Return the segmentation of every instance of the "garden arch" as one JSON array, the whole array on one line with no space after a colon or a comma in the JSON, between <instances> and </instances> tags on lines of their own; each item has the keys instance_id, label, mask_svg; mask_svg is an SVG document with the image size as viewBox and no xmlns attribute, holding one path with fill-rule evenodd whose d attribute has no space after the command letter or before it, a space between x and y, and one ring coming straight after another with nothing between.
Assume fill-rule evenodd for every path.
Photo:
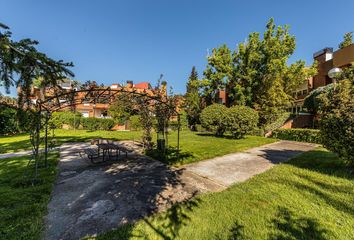
<instances>
[{"instance_id":1,"label":"garden arch","mask_svg":"<svg viewBox=\"0 0 354 240\"><path fill-rule=\"evenodd\" d=\"M161 97L161 95L150 94L146 91L138 91L135 89L123 87L116 88L106 87L99 87L95 86L90 88L77 90L75 89L69 90L59 87L53 88L52 94L49 96L44 96L43 91L40 98L32 101L33 102L27 101L26 107L32 110L37 118L35 129L32 130L31 135L31 139L33 158L35 161L35 177L37 174L38 164L41 157L41 153L39 149L40 144L44 141L44 160L45 166L47 166L48 152L49 147L48 144L48 121L52 113L65 109L73 110L78 104L87 104L110 103L122 93L133 96L148 102L151 106L157 103L163 104L177 116L177 159L179 159L180 141L180 130L181 126L180 119L180 115L174 106L171 106L167 100L168 96ZM41 139L41 133L44 129L44 135ZM13 106L20 108L18 104ZM162 135L165 139L165 134Z\"/></svg>"}]
</instances>

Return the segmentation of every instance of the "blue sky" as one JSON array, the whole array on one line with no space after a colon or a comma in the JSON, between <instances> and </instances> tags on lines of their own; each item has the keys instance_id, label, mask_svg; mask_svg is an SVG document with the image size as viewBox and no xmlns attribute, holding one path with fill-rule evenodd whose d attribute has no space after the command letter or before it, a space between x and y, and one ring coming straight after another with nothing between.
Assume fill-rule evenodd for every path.
<instances>
[{"instance_id":1,"label":"blue sky","mask_svg":"<svg viewBox=\"0 0 354 240\"><path fill-rule=\"evenodd\" d=\"M270 17L274 17L277 24L290 24L290 33L295 35L297 40L297 49L291 60L304 59L308 64L312 63L312 54L324 47L337 47L345 32L354 31L354 0L330 0L293 1L277 0L270 1L252 0L247 1L199 0L192 1L184 0L144 0L114 1L103 0L99 1L69 0L54 1L42 0L23 1L15 0L0 0L0 21L11 27L15 39L25 38L29 37L40 41L39 49L54 58L74 62L74 66L75 79L82 81L91 80L106 84L121 83L131 79L135 82L148 81L154 84L162 72L175 93L184 93L185 85L192 66L195 65L200 75L205 67L207 50L225 43L232 49L246 38L249 33L254 31L263 32L266 23Z\"/></svg>"}]
</instances>

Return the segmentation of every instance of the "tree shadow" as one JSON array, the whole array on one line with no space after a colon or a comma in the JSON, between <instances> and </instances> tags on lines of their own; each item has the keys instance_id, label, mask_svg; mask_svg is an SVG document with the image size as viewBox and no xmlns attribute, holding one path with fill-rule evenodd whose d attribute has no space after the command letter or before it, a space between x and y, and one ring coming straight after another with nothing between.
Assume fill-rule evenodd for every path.
<instances>
[{"instance_id":1,"label":"tree shadow","mask_svg":"<svg viewBox=\"0 0 354 240\"><path fill-rule=\"evenodd\" d=\"M225 134L221 136L215 135L214 133L208 132L197 132L196 135L206 137L221 138L228 139L233 139L231 140L239 139L232 136L233 135Z\"/></svg>"},{"instance_id":2,"label":"tree shadow","mask_svg":"<svg viewBox=\"0 0 354 240\"><path fill-rule=\"evenodd\" d=\"M110 161L98 166L90 166L84 167L73 164L66 164L65 172L73 171L73 175L65 176L59 175L54 190L52 200L49 206L49 214L47 218L47 226L61 226L65 222L65 226L59 230L55 227L47 231L47 237L70 239L77 239L84 236L103 233L117 227L124 226L113 232L120 236L130 236L137 233L133 229L124 225L131 224L142 219L158 235L166 239L172 239L178 236L179 230L189 222L189 214L198 205L200 200L194 198L198 192L197 188L186 183L183 179L183 169L174 169L158 161L153 160L143 155L136 154L121 158L117 161ZM77 151L74 144L69 148L67 143L64 150L69 156L66 162L74 162L78 160L75 156L71 156L70 151ZM164 212L160 215L163 219L162 224L153 223L148 217L158 212ZM63 172L60 163L58 172ZM72 166L71 170L67 166Z\"/></svg>"},{"instance_id":3,"label":"tree shadow","mask_svg":"<svg viewBox=\"0 0 354 240\"><path fill-rule=\"evenodd\" d=\"M328 239L328 237L332 233L326 229L315 219L304 217L298 217L300 218L295 217L293 212L288 209L283 207L278 207L278 213L275 218L271 220L272 227L276 229L276 232L270 234L269 237L270 240L291 240L298 239L319 240L323 240Z\"/></svg>"},{"instance_id":4,"label":"tree shadow","mask_svg":"<svg viewBox=\"0 0 354 240\"><path fill-rule=\"evenodd\" d=\"M214 237L215 240L221 240L225 239L230 240L240 240L245 238L244 235L244 226L239 223L238 221L235 221L232 226L227 232L227 234L226 239L223 235L219 234Z\"/></svg>"},{"instance_id":5,"label":"tree shadow","mask_svg":"<svg viewBox=\"0 0 354 240\"><path fill-rule=\"evenodd\" d=\"M288 161L296 156L306 152L306 150L285 150L267 149L262 149L257 152L257 155L266 159L272 163L275 164L283 163Z\"/></svg>"},{"instance_id":6,"label":"tree shadow","mask_svg":"<svg viewBox=\"0 0 354 240\"><path fill-rule=\"evenodd\" d=\"M354 179L354 175L343 160L339 158L333 153L326 151L316 149L309 152L302 154L300 158L295 158L288 162L287 164L304 169L320 173L347 179L351 180Z\"/></svg>"},{"instance_id":7,"label":"tree shadow","mask_svg":"<svg viewBox=\"0 0 354 240\"><path fill-rule=\"evenodd\" d=\"M193 197L197 194L195 193L189 198L180 203L174 205L160 216L159 215L158 222L162 222L162 224L155 224L147 218L144 218L144 222L156 233L164 240L170 240L174 239L179 236L179 232L182 227L187 226L190 219L189 215L200 203L200 199Z\"/></svg>"}]
</instances>

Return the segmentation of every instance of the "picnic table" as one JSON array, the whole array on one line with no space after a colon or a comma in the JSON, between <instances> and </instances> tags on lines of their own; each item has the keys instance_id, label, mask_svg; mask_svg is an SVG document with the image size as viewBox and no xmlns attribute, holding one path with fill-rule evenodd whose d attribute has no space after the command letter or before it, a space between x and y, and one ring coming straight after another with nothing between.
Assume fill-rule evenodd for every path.
<instances>
[{"instance_id":1,"label":"picnic table","mask_svg":"<svg viewBox=\"0 0 354 240\"><path fill-rule=\"evenodd\" d=\"M120 152L125 152L126 158L129 151L130 152L132 151L124 147L111 143L100 143L95 145L98 147L98 152L102 151L103 160L103 162L108 155L108 158L114 156L116 160L117 159L118 159L120 155Z\"/></svg>"}]
</instances>

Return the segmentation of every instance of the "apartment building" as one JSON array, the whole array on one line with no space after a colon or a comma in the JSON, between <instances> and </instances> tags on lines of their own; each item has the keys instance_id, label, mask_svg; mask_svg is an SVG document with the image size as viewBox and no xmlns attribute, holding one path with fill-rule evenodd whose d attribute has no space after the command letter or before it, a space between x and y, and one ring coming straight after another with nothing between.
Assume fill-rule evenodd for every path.
<instances>
[{"instance_id":1,"label":"apartment building","mask_svg":"<svg viewBox=\"0 0 354 240\"><path fill-rule=\"evenodd\" d=\"M313 90L320 87L325 86L332 83L334 81L328 75L328 71L336 67L339 68L344 68L350 66L354 61L354 43L344 48L333 51L333 48L325 48L313 54L314 61L317 61L318 65L318 73L314 76L304 81L297 89L293 94L294 100L292 107L288 109L295 113L298 113L302 111L302 109L305 97Z\"/></svg>"}]
</instances>

